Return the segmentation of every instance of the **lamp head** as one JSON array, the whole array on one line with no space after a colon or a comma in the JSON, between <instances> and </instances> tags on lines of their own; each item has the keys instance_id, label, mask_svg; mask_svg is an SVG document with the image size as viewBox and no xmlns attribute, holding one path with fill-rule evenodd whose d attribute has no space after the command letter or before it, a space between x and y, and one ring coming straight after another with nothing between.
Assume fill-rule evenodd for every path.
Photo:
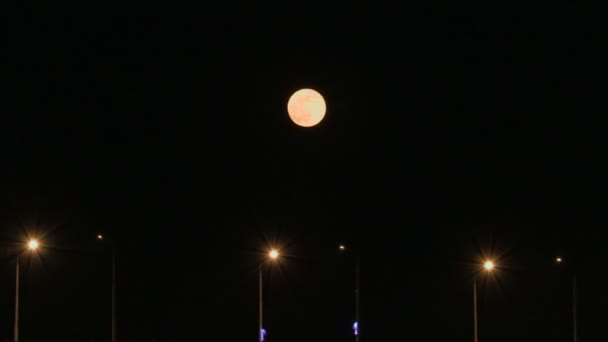
<instances>
[{"instance_id":1,"label":"lamp head","mask_svg":"<svg viewBox=\"0 0 608 342\"><path fill-rule=\"evenodd\" d=\"M276 260L279 256L279 252L275 249L274 249L269 252L269 257L274 260Z\"/></svg>"},{"instance_id":2,"label":"lamp head","mask_svg":"<svg viewBox=\"0 0 608 342\"><path fill-rule=\"evenodd\" d=\"M484 268L488 271L492 271L495 267L494 263L491 261L486 261L484 265Z\"/></svg>"},{"instance_id":3,"label":"lamp head","mask_svg":"<svg viewBox=\"0 0 608 342\"><path fill-rule=\"evenodd\" d=\"M37 240L33 239L29 241L27 245L30 250L36 250L39 246L39 244Z\"/></svg>"}]
</instances>

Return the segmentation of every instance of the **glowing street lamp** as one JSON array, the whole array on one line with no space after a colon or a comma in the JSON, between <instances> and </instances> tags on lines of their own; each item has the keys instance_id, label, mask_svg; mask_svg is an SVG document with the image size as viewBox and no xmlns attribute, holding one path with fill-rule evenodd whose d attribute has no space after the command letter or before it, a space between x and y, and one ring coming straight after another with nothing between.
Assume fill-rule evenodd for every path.
<instances>
[{"instance_id":1,"label":"glowing street lamp","mask_svg":"<svg viewBox=\"0 0 608 342\"><path fill-rule=\"evenodd\" d=\"M355 292L355 321L353 324L353 332L355 336L355 342L359 342L359 323L360 301L360 265L359 254L356 257L356 272L355 287L356 285ZM342 253L350 252L351 249L346 247L344 244L339 244L338 247L339 252Z\"/></svg>"},{"instance_id":2,"label":"glowing street lamp","mask_svg":"<svg viewBox=\"0 0 608 342\"><path fill-rule=\"evenodd\" d=\"M263 328L263 284L262 280L263 276L262 270L263 262L259 267L259 328L258 332L259 334L259 342L263 342L267 331ZM271 249L267 255L269 260L276 261L280 255L279 251L275 249Z\"/></svg>"},{"instance_id":3,"label":"glowing street lamp","mask_svg":"<svg viewBox=\"0 0 608 342\"><path fill-rule=\"evenodd\" d=\"M578 342L578 334L577 299L577 283L576 274L573 270L572 275L572 308L573 330L573 341ZM560 265L564 264L564 259L560 256L555 257L555 262Z\"/></svg>"},{"instance_id":4,"label":"glowing street lamp","mask_svg":"<svg viewBox=\"0 0 608 342\"><path fill-rule=\"evenodd\" d=\"M476 277L475 275L473 284L474 298L474 342L478 342L478 317L477 306L478 308L477 301L477 284ZM487 260L486 261L483 265L483 267L487 273L491 272L495 269L495 265L493 261Z\"/></svg>"},{"instance_id":5,"label":"glowing street lamp","mask_svg":"<svg viewBox=\"0 0 608 342\"><path fill-rule=\"evenodd\" d=\"M30 250L36 250L39 246L39 244L37 240L33 239L29 241L27 245Z\"/></svg>"},{"instance_id":6,"label":"glowing street lamp","mask_svg":"<svg viewBox=\"0 0 608 342\"><path fill-rule=\"evenodd\" d=\"M15 299L15 303L14 334L14 342L19 342L19 293L20 283L19 285L20 272L20 268L19 255L17 255L16 262L16 274ZM32 239L27 242L26 246L28 251L35 252L39 247L39 243L36 239Z\"/></svg>"},{"instance_id":7,"label":"glowing street lamp","mask_svg":"<svg viewBox=\"0 0 608 342\"><path fill-rule=\"evenodd\" d=\"M269 257L272 259L277 259L279 257L279 253L278 251L273 249L269 253Z\"/></svg>"},{"instance_id":8,"label":"glowing street lamp","mask_svg":"<svg viewBox=\"0 0 608 342\"><path fill-rule=\"evenodd\" d=\"M104 243L108 242L111 246L112 250L112 310L111 333L111 342L117 342L117 330L116 307L116 249L116 245L114 241L110 240L106 240L104 235L101 233L96 234L96 239Z\"/></svg>"},{"instance_id":9,"label":"glowing street lamp","mask_svg":"<svg viewBox=\"0 0 608 342\"><path fill-rule=\"evenodd\" d=\"M486 261L484 265L484 267L487 271L491 271L493 270L495 266L493 262L491 261Z\"/></svg>"}]
</instances>

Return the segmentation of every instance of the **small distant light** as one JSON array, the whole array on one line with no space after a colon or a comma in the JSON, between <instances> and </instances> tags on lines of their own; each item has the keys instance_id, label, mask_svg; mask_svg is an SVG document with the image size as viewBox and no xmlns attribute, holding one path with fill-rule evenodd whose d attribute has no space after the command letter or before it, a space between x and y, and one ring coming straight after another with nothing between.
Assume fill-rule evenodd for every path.
<instances>
[{"instance_id":1,"label":"small distant light","mask_svg":"<svg viewBox=\"0 0 608 342\"><path fill-rule=\"evenodd\" d=\"M273 259L277 259L279 255L278 251L276 250L271 250L269 254L270 258Z\"/></svg>"},{"instance_id":2,"label":"small distant light","mask_svg":"<svg viewBox=\"0 0 608 342\"><path fill-rule=\"evenodd\" d=\"M341 250L345 250L345 246L343 245L339 245L339 249Z\"/></svg>"},{"instance_id":3,"label":"small distant light","mask_svg":"<svg viewBox=\"0 0 608 342\"><path fill-rule=\"evenodd\" d=\"M489 261L487 261L484 265L485 269L489 271L493 270L495 266L493 262Z\"/></svg>"},{"instance_id":4,"label":"small distant light","mask_svg":"<svg viewBox=\"0 0 608 342\"><path fill-rule=\"evenodd\" d=\"M555 259L557 263L562 263L563 261L564 260L560 257L558 257Z\"/></svg>"},{"instance_id":5,"label":"small distant light","mask_svg":"<svg viewBox=\"0 0 608 342\"><path fill-rule=\"evenodd\" d=\"M354 335L358 335L358 322L355 322L353 325L353 327Z\"/></svg>"},{"instance_id":6,"label":"small distant light","mask_svg":"<svg viewBox=\"0 0 608 342\"><path fill-rule=\"evenodd\" d=\"M98 240L103 240L103 238L104 238L102 234L98 234L97 237Z\"/></svg>"},{"instance_id":7,"label":"small distant light","mask_svg":"<svg viewBox=\"0 0 608 342\"><path fill-rule=\"evenodd\" d=\"M37 240L30 240L28 244L28 248L34 250L38 248L39 246L39 244Z\"/></svg>"}]
</instances>

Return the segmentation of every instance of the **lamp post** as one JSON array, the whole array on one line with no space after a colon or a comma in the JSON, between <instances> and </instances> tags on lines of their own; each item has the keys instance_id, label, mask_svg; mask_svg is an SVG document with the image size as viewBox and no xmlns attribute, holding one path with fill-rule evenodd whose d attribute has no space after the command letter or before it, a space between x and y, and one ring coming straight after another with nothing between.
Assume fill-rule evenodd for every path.
<instances>
[{"instance_id":1,"label":"lamp post","mask_svg":"<svg viewBox=\"0 0 608 342\"><path fill-rule=\"evenodd\" d=\"M578 330L577 309L577 286L576 275L577 274L573 273L573 280L572 278L573 286L573 338L574 342L578 342Z\"/></svg>"},{"instance_id":2,"label":"lamp post","mask_svg":"<svg viewBox=\"0 0 608 342\"><path fill-rule=\"evenodd\" d=\"M263 264L262 262L259 267L259 332L258 330L259 336L259 342L263 342L264 340L265 331L263 327L263 274L262 270ZM279 256L279 252L275 249L272 249L268 254L268 258L271 260L277 260Z\"/></svg>"},{"instance_id":3,"label":"lamp post","mask_svg":"<svg viewBox=\"0 0 608 342\"><path fill-rule=\"evenodd\" d=\"M112 308L111 331L111 342L117 342L117 330L116 307L116 246L114 242L110 241L110 243L112 250L112 296ZM100 241L107 241L103 234L99 234L95 237Z\"/></svg>"},{"instance_id":4,"label":"lamp post","mask_svg":"<svg viewBox=\"0 0 608 342\"><path fill-rule=\"evenodd\" d=\"M574 342L578 342L578 324L577 289L577 281L576 274L573 270L572 275L572 317L573 339ZM561 256L556 256L555 261L558 265L561 265L565 262Z\"/></svg>"},{"instance_id":5,"label":"lamp post","mask_svg":"<svg viewBox=\"0 0 608 342\"><path fill-rule=\"evenodd\" d=\"M14 322L14 342L19 342L19 300L20 302L19 294L19 290L20 286L19 282L20 278L20 268L19 255L17 255L16 260L16 264L15 297L15 306L14 315L15 313ZM32 239L27 244L27 249L33 253L39 246L38 240Z\"/></svg>"},{"instance_id":6,"label":"lamp post","mask_svg":"<svg viewBox=\"0 0 608 342\"><path fill-rule=\"evenodd\" d=\"M356 319L354 328L355 332L355 342L359 342L359 326L360 304L360 265L359 256L357 256L356 261L356 287L355 291L356 297L356 309L355 307L356 315Z\"/></svg>"},{"instance_id":7,"label":"lamp post","mask_svg":"<svg viewBox=\"0 0 608 342\"><path fill-rule=\"evenodd\" d=\"M355 321L353 327L355 338L355 342L359 342L359 330L360 308L360 259L358 253L355 258ZM344 254L351 251L351 249L346 247L344 244L340 244L338 247L339 252Z\"/></svg>"},{"instance_id":8,"label":"lamp post","mask_svg":"<svg viewBox=\"0 0 608 342\"><path fill-rule=\"evenodd\" d=\"M473 282L473 290L474 298L473 296L474 306L474 342L478 342L479 341L478 336L478 315L477 292L477 276L475 275ZM484 268L487 273L488 271L488 273L493 271L495 267L494 263L491 261L486 261L484 264Z\"/></svg>"}]
</instances>

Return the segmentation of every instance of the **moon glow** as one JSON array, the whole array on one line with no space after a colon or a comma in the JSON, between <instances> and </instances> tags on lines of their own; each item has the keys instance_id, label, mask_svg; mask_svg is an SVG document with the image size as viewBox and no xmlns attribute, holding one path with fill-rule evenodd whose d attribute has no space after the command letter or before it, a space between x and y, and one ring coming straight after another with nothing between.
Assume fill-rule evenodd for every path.
<instances>
[{"instance_id":1,"label":"moon glow","mask_svg":"<svg viewBox=\"0 0 608 342\"><path fill-rule=\"evenodd\" d=\"M296 124L303 127L311 127L316 125L324 118L326 111L326 104L322 95L313 89L302 89L295 92L290 98L287 105L288 114L292 121Z\"/></svg>"}]
</instances>

